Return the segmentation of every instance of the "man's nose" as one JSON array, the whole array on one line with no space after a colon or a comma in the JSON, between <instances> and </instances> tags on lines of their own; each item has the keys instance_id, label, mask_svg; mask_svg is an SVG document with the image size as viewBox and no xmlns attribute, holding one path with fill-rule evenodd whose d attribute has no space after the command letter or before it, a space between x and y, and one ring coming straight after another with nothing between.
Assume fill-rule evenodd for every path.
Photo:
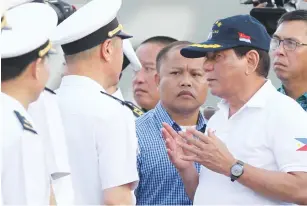
<instances>
[{"instance_id":1,"label":"man's nose","mask_svg":"<svg viewBox=\"0 0 307 206\"><path fill-rule=\"evenodd\" d=\"M192 78L190 74L183 74L182 77L181 82L181 86L187 87L191 87L192 85L191 78Z\"/></svg>"},{"instance_id":2,"label":"man's nose","mask_svg":"<svg viewBox=\"0 0 307 206\"><path fill-rule=\"evenodd\" d=\"M136 72L135 73L133 79L133 84L141 84L145 82L144 72L144 68L140 68L142 69Z\"/></svg>"},{"instance_id":3,"label":"man's nose","mask_svg":"<svg viewBox=\"0 0 307 206\"><path fill-rule=\"evenodd\" d=\"M279 44L275 49L271 50L274 57L275 56L285 56L285 53L284 44L285 43L281 42Z\"/></svg>"}]
</instances>

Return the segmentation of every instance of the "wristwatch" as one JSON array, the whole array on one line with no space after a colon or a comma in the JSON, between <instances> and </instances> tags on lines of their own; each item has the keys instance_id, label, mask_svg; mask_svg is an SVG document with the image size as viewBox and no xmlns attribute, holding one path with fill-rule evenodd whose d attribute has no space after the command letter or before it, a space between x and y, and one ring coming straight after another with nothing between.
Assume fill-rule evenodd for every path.
<instances>
[{"instance_id":1,"label":"wristwatch","mask_svg":"<svg viewBox=\"0 0 307 206\"><path fill-rule=\"evenodd\" d=\"M231 175L230 177L232 182L234 182L236 180L243 174L244 170L244 162L243 162L239 160L231 167L230 171Z\"/></svg>"}]
</instances>

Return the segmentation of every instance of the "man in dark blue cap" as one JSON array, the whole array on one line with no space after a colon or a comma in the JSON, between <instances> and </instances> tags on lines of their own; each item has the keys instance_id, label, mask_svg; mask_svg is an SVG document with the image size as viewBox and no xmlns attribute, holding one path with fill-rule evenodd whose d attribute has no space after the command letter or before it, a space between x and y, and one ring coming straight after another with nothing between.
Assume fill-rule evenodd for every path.
<instances>
[{"instance_id":1,"label":"man in dark blue cap","mask_svg":"<svg viewBox=\"0 0 307 206\"><path fill-rule=\"evenodd\" d=\"M239 15L216 21L208 40L199 44L194 44L181 50L182 55L189 58L207 57L204 67L207 74L207 80L213 94L223 99L218 105L219 109L208 122L205 135L192 128L178 134L167 124L164 124L163 132L169 157L179 172L184 182L186 191L196 205L213 204L283 204L287 202L299 204L307 204L307 116L304 110L292 99L278 92L267 78L270 65L268 53L270 45L270 38L263 25L249 15ZM200 175L193 166L193 161L202 164Z\"/></svg>"}]
</instances>

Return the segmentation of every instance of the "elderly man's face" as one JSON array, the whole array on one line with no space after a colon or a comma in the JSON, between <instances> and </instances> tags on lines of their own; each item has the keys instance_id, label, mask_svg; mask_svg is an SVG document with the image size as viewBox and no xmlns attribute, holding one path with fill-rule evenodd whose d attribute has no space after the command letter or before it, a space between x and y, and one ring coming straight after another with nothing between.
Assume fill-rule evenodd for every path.
<instances>
[{"instance_id":1,"label":"elderly man's face","mask_svg":"<svg viewBox=\"0 0 307 206\"><path fill-rule=\"evenodd\" d=\"M281 81L286 82L290 80L297 80L301 79L306 80L307 78L307 46L297 45L295 50L287 50L283 47L286 47L283 42L276 48L271 50L273 57L273 67L276 74ZM296 44L295 42L307 44L307 23L303 21L290 21L288 22L283 22L277 29L273 37L274 39L283 40L291 40L292 44Z\"/></svg>"},{"instance_id":2,"label":"elderly man's face","mask_svg":"<svg viewBox=\"0 0 307 206\"><path fill-rule=\"evenodd\" d=\"M180 48L174 48L167 54L166 58L162 61L159 74L157 80L159 82L160 98L162 103L166 108L178 113L187 113L192 112L198 109L205 102L207 94L207 83L205 73L203 67L204 62L204 58L190 59L183 57L180 53Z\"/></svg>"},{"instance_id":3,"label":"elderly man's face","mask_svg":"<svg viewBox=\"0 0 307 206\"><path fill-rule=\"evenodd\" d=\"M160 98L159 94L155 80L155 76L157 72L156 67L156 58L158 54L162 49L165 45L154 43L146 43L141 45L140 45L138 49L136 50L136 54L140 61L142 65L141 70L134 74L133 80L132 85L133 83L133 90L134 98L138 105L147 110L151 109L155 107Z\"/></svg>"},{"instance_id":4,"label":"elderly man's face","mask_svg":"<svg viewBox=\"0 0 307 206\"><path fill-rule=\"evenodd\" d=\"M246 77L245 72L247 67L247 63L245 58L239 58L236 54L232 48L227 50L218 52L210 52L207 54L207 58L204 65L205 70L207 74L207 78L208 84L212 94L219 97L227 99L237 92L241 90L244 85L245 80L246 82Z\"/></svg>"}]
</instances>

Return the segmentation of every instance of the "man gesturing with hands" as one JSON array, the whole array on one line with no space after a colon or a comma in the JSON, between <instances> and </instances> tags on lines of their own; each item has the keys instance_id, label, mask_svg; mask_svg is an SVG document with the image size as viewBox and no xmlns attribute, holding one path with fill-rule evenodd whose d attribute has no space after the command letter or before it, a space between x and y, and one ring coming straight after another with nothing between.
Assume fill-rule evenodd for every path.
<instances>
[{"instance_id":1,"label":"man gesturing with hands","mask_svg":"<svg viewBox=\"0 0 307 206\"><path fill-rule=\"evenodd\" d=\"M180 173L184 183L186 192L195 205L216 204L253 204L266 205L291 203L307 205L307 114L296 101L278 92L269 79L267 79L270 66L270 59L268 53L271 40L264 27L259 21L248 15L239 15L216 21L212 28L212 35L207 41L181 49L181 55L188 58L195 58L206 57L204 64L207 80L212 94L223 99L218 105L219 110L208 121L205 134L198 132L191 128L184 133L175 131L168 125L164 123L162 131L165 140L169 158ZM194 162L201 164L199 175L192 166Z\"/></svg>"},{"instance_id":2,"label":"man gesturing with hands","mask_svg":"<svg viewBox=\"0 0 307 206\"><path fill-rule=\"evenodd\" d=\"M215 172L228 176L230 175L230 169L232 165L236 163L236 161L225 145L214 134L214 132L209 129L207 136L200 132L191 128L184 132L181 131L178 133L171 128L167 123L163 123L164 128L162 129L162 133L165 140L166 145L168 154L170 159L179 172L184 182L187 194L189 195L189 198L193 200L197 187L199 183L199 175L193 165L193 162L197 162L205 166L209 169ZM194 138L193 139L193 135L199 138L198 139Z\"/></svg>"}]
</instances>

